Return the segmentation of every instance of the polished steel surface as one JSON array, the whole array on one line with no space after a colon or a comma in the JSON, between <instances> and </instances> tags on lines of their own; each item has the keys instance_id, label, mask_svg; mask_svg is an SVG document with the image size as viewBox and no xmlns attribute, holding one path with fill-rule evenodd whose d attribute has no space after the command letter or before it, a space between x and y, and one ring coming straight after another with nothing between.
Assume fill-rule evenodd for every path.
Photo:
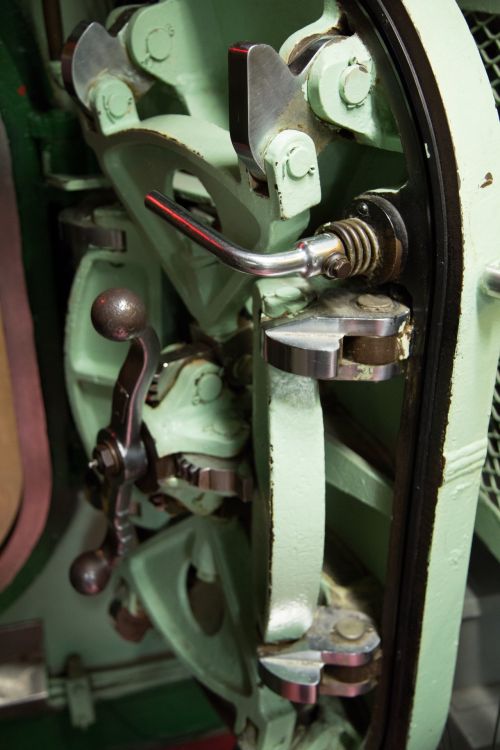
<instances>
[{"instance_id":1,"label":"polished steel surface","mask_svg":"<svg viewBox=\"0 0 500 750\"><path fill-rule=\"evenodd\" d=\"M250 468L247 462L236 459L226 459L214 456L186 453L177 455L175 460L176 476L205 491L211 491L223 494L227 496L236 496L245 501L251 500L253 489L253 480Z\"/></svg>"},{"instance_id":2,"label":"polished steel surface","mask_svg":"<svg viewBox=\"0 0 500 750\"><path fill-rule=\"evenodd\" d=\"M400 369L398 363L391 365L372 366L342 361L342 340L347 336L385 337L399 334L408 320L410 312L406 306L383 295L371 295L375 303L378 298L381 304L374 304L370 310L363 303L362 295L344 289L333 289L324 293L319 300L311 305L303 312L295 316L262 321L262 348L264 359L270 364L286 372L322 380L337 379L362 379L379 380L391 377Z\"/></svg>"},{"instance_id":3,"label":"polished steel surface","mask_svg":"<svg viewBox=\"0 0 500 750\"><path fill-rule=\"evenodd\" d=\"M90 96L91 90L99 76L104 73L108 75L115 76L126 82L137 96L146 92L152 84L153 80L139 72L131 63L122 40L119 36L112 36L99 22L85 22L78 25L64 45L61 58L61 66L63 81L69 93L77 98L82 106L90 112L91 107Z\"/></svg>"},{"instance_id":4,"label":"polished steel surface","mask_svg":"<svg viewBox=\"0 0 500 750\"><path fill-rule=\"evenodd\" d=\"M200 222L190 212L168 197L157 191L153 191L145 197L145 206L151 210L186 236L206 249L227 265L238 271L260 277L275 277L286 276L298 273L307 278L325 273L325 264L332 254L343 254L343 246L341 240L334 234L322 234L299 241L292 250L268 255L259 253L250 252L231 242L219 233Z\"/></svg>"},{"instance_id":5,"label":"polished steel surface","mask_svg":"<svg viewBox=\"0 0 500 750\"><path fill-rule=\"evenodd\" d=\"M44 704L48 698L48 677L45 666L44 655L43 631L41 621L35 620L11 624L0 627L0 715L18 714L24 709L32 709L34 703Z\"/></svg>"},{"instance_id":6,"label":"polished steel surface","mask_svg":"<svg viewBox=\"0 0 500 750\"><path fill-rule=\"evenodd\" d=\"M331 137L329 130L313 113L303 92L308 69L319 50L332 40L332 36L323 36L314 40L289 66L270 45L244 42L232 45L229 49L229 103L231 140L239 157L252 174L258 179L265 180L264 150L273 136L286 129L300 130L312 136L318 151Z\"/></svg>"},{"instance_id":7,"label":"polished steel surface","mask_svg":"<svg viewBox=\"0 0 500 750\"><path fill-rule=\"evenodd\" d=\"M305 636L292 644L286 644L282 646L263 646L259 652L259 673L266 685L283 697L294 702L311 704L317 702L319 694L324 694L351 697L362 694L373 688L375 684L374 676L365 674L356 681L351 677L345 680L323 674L323 667L328 666L340 666L354 669L369 664L380 646L380 638L371 619L362 612L331 607L321 606L317 610L313 623Z\"/></svg>"}]
</instances>

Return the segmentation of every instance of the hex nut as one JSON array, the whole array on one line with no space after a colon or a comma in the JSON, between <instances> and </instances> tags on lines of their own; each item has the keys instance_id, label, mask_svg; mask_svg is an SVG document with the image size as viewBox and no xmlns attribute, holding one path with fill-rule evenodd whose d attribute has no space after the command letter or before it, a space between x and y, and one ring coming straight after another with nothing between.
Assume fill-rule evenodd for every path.
<instances>
[{"instance_id":1,"label":"hex nut","mask_svg":"<svg viewBox=\"0 0 500 750\"><path fill-rule=\"evenodd\" d=\"M323 274L329 278L334 278L341 279L349 277L352 271L352 266L347 256L341 253L334 253L328 257L324 263L323 270Z\"/></svg>"},{"instance_id":2,"label":"hex nut","mask_svg":"<svg viewBox=\"0 0 500 750\"><path fill-rule=\"evenodd\" d=\"M93 453L93 458L97 461L97 465L102 474L106 475L119 473L120 467L120 462L113 448L105 443L100 443L95 446Z\"/></svg>"}]
</instances>

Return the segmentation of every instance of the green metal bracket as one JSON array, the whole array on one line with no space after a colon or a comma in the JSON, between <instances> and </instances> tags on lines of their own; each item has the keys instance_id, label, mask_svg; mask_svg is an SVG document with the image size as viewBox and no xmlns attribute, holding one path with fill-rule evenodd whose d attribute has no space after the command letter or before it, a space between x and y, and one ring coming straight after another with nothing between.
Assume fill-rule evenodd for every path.
<instances>
[{"instance_id":1,"label":"green metal bracket","mask_svg":"<svg viewBox=\"0 0 500 750\"><path fill-rule=\"evenodd\" d=\"M253 551L261 627L267 642L299 638L310 625L318 600L323 558L325 511L325 475L323 417L317 381L283 372L265 363L260 353L261 341L260 319L262 309L269 311L274 300L280 311L288 301L297 308L306 305L310 297L303 281L262 280L256 284L253 307L255 328L253 422L254 451L260 495L253 503Z\"/></svg>"},{"instance_id":2,"label":"green metal bracket","mask_svg":"<svg viewBox=\"0 0 500 750\"><path fill-rule=\"evenodd\" d=\"M236 707L235 732L241 734L251 723L257 735L257 750L275 750L289 748L295 722L295 713L289 703L260 685L256 670L256 635L249 544L243 531L235 520L190 518L156 536L138 549L128 562L127 578L134 587L156 628L167 640L181 661L213 692ZM205 604L201 609L196 608L195 587L189 589L193 571L197 581L208 581L204 596L199 586L198 595ZM210 557L207 571L206 551Z\"/></svg>"}]
</instances>

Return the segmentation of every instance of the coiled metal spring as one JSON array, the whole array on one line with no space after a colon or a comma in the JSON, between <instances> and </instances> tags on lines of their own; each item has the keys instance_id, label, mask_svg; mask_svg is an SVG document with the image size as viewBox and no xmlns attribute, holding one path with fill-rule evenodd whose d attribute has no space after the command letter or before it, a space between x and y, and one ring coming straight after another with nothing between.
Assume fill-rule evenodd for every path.
<instances>
[{"instance_id":1,"label":"coiled metal spring","mask_svg":"<svg viewBox=\"0 0 500 750\"><path fill-rule=\"evenodd\" d=\"M351 265L349 276L362 275L370 275L375 269L379 263L380 257L380 246L374 230L362 219L353 217L321 225L319 232L331 232L341 239L344 248L345 254Z\"/></svg>"}]
</instances>

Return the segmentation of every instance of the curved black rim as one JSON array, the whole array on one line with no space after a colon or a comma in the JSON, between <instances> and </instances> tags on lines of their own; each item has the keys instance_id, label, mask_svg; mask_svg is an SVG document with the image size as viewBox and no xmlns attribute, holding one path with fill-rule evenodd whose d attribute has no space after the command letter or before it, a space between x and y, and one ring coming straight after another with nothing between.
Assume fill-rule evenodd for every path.
<instances>
[{"instance_id":1,"label":"curved black rim","mask_svg":"<svg viewBox=\"0 0 500 750\"><path fill-rule=\"evenodd\" d=\"M451 378L458 326L463 265L458 176L451 136L443 103L424 47L401 0L357 0L346 9L349 20L371 48L380 74L386 84L400 129L410 176L408 186L402 193L402 209L413 244L402 284L411 292L417 332L415 354L410 365L399 439L387 581L382 628L384 648L383 668L367 743L368 748L403 748L406 744L412 707L427 578L427 560L433 532L435 506L443 469L441 459L449 406Z\"/></svg>"}]
</instances>

